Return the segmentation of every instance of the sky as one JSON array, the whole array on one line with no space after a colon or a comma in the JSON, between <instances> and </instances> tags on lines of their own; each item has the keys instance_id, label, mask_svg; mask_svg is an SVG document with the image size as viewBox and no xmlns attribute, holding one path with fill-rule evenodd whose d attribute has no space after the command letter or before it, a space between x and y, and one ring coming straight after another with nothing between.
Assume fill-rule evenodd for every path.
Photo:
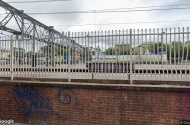
<instances>
[{"instance_id":1,"label":"sky","mask_svg":"<svg viewBox=\"0 0 190 125\"><path fill-rule=\"evenodd\" d=\"M138 12L140 11L124 12L100 13L85 13L65 14L41 15L35 14L30 16L49 26L54 26L54 28L60 32L65 32L69 31L74 32L102 31L109 30L138 29L161 28L186 27L190 25L190 21L178 21L181 20L190 20L190 8L189 9L175 10L146 11ZM20 10L24 10L25 13L34 13L59 12L78 11L82 11L93 10L94 12L98 12L98 10L113 9L123 8L127 8L144 9L142 10L149 9L156 9L177 8L190 7L190 5L181 5L182 4L190 4L190 0L69 0L71 1L54 2L40 3L14 4L16 3L9 4ZM166 5L180 5L180 6L161 7L153 8L135 8L137 7L163 6ZM5 2L18 1L25 1L23 0L4 0ZM153 23L136 23L138 22L155 22ZM0 14L2 14L4 10L0 9ZM163 21L174 21L172 22L161 22ZM86 24L97 24L95 25L84 25ZM11 23L12 27L16 24ZM0 20L4 17L0 16Z\"/></svg>"}]
</instances>

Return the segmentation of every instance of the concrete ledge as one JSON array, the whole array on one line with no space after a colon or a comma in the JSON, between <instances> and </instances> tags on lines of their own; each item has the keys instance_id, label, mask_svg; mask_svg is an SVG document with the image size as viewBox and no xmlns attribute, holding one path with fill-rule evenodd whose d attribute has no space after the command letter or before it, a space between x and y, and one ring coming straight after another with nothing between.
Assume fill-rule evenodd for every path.
<instances>
[{"instance_id":1,"label":"concrete ledge","mask_svg":"<svg viewBox=\"0 0 190 125\"><path fill-rule=\"evenodd\" d=\"M190 86L190 81L183 82L177 81L145 81L141 80L141 81L134 80L133 83L135 85L167 85L184 86ZM100 80L92 79L94 80L90 79L71 79L71 82L76 83L74 82L81 83L91 83L108 84L130 84L130 81L128 80ZM36 82L34 81L41 82L68 82L68 79L58 79L42 78L23 78L15 77L14 80L21 81L29 81ZM3 78L1 76L0 80L9 80L11 79L7 77Z\"/></svg>"},{"instance_id":2,"label":"concrete ledge","mask_svg":"<svg viewBox=\"0 0 190 125\"><path fill-rule=\"evenodd\" d=\"M85 83L69 82L71 83L65 82L51 82L33 81L25 81L13 80L15 81L7 80L0 80L0 85L13 85L17 84L21 86L29 86L31 85L45 87L66 87L75 88L92 89L102 89L117 90L121 90L138 91L165 91L185 92L190 92L190 86L186 86L168 85L139 85L121 84L111 84L93 83Z\"/></svg>"}]
</instances>

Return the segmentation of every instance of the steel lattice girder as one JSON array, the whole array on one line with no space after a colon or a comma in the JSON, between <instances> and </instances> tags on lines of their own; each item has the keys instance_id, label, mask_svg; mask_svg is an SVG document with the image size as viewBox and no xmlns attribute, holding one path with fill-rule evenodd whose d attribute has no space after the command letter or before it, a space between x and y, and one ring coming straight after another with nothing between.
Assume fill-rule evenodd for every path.
<instances>
[{"instance_id":1,"label":"steel lattice girder","mask_svg":"<svg viewBox=\"0 0 190 125\"><path fill-rule=\"evenodd\" d=\"M8 32L10 32L16 35L20 35L21 34L26 36L24 37L32 35L33 32L32 32L34 24L35 22L36 35L37 35L36 37L42 36L46 36L50 33L51 33L53 37L54 35L58 36L61 36L61 33L57 31L51 27L47 26L44 24L35 19L24 13L24 12L17 9L6 3L1 0L0 1L0 7L4 8L6 11L10 11L9 12L6 17L2 20L0 20L0 30L4 30ZM14 29L12 29L5 26L10 22L10 20L14 17L17 24L20 30L21 31L17 31ZM30 23L28 27L24 22L24 21L28 21Z\"/></svg>"},{"instance_id":2,"label":"steel lattice girder","mask_svg":"<svg viewBox=\"0 0 190 125\"><path fill-rule=\"evenodd\" d=\"M24 13L24 12L17 9L6 3L1 0L0 1L0 7L4 8L7 12L8 10L7 16L2 20L0 20L0 30L3 30L14 34L15 35L20 35L24 40L24 37L29 38L35 38L35 40L37 40L48 44L49 45L53 45L68 46L69 42L69 41L73 44L74 44L79 47L83 47L74 41L75 40L68 39L68 37L62 36L62 34L54 29L53 28L52 26L47 26L44 24ZM6 27L6 26L10 21L14 16L15 21L18 26L20 30L20 31ZM51 40L51 38L62 38L60 37L64 37L66 43L63 45L59 44L61 43L56 43ZM39 39L42 38L47 38L46 40L42 41ZM28 21L28 23L25 23L25 21Z\"/></svg>"}]
</instances>

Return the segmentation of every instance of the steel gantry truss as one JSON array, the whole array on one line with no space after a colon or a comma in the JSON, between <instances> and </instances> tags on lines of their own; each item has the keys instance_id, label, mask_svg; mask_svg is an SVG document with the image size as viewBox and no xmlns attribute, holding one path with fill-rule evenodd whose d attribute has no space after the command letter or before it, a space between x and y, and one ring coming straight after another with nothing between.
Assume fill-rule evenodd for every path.
<instances>
[{"instance_id":1,"label":"steel gantry truss","mask_svg":"<svg viewBox=\"0 0 190 125\"><path fill-rule=\"evenodd\" d=\"M36 36L34 37L41 38L45 36L48 36L50 34L54 36L55 35L61 36L61 33L57 31L50 26L46 26L46 25L33 18L26 14L25 14L23 10L19 10L8 4L7 3L0 0L0 7L4 8L6 11L7 12L5 17L1 20L0 21L0 30L3 30L11 33L15 35L21 35L23 37L30 37L34 35L33 32L34 28L36 31ZM7 27L7 24L14 19L19 28L19 30L16 30L9 27Z\"/></svg>"},{"instance_id":2,"label":"steel gantry truss","mask_svg":"<svg viewBox=\"0 0 190 125\"><path fill-rule=\"evenodd\" d=\"M6 10L6 16L2 19L0 19L0 30L2 30L13 34L17 36L18 39L22 41L23 41L28 38L31 39L33 39L33 62L32 64L35 68L35 41L46 43L47 47L48 45L48 50L46 51L50 51L50 49L52 53L47 56L47 60L51 60L53 63L54 58L55 46L62 46L66 47L71 46L71 49L73 45L74 45L80 48L81 48L81 45L80 45L73 40L71 40L69 36L68 38L66 33L63 37L62 33L59 32L54 29L53 26L48 26L42 23L26 14L25 14L23 10L19 10L15 8L7 3L1 0L0 1L0 7L1 7ZM9 23L14 23L14 27L18 25L18 29L8 26ZM60 40L59 42L55 42L53 39L55 38L60 38ZM65 40L64 43L65 44L61 43L61 38ZM20 41L19 41L18 45L20 48ZM52 62L51 64L55 66L54 62L53 64Z\"/></svg>"},{"instance_id":3,"label":"steel gantry truss","mask_svg":"<svg viewBox=\"0 0 190 125\"><path fill-rule=\"evenodd\" d=\"M48 47L53 51L52 55L54 55L54 46L59 43L56 43L51 39L55 37L60 37L62 36L60 32L56 31L52 26L47 26L44 24L26 14L25 14L23 10L19 10L15 8L7 3L1 0L0 1L0 7L1 7L6 10L6 16L2 19L0 21L0 30L2 30L11 33L16 36L23 41L24 41L25 38L32 38L33 40L33 62L32 64L35 68L35 42L36 40L42 42L46 43ZM13 23L14 21L14 28L17 24L18 28L19 29L10 28L8 25L9 23ZM50 58L51 61L52 59L53 61L54 57L50 56L46 59ZM41 40L42 38L46 38L45 40ZM18 43L20 44L20 42ZM20 45L18 46L20 47Z\"/></svg>"}]
</instances>

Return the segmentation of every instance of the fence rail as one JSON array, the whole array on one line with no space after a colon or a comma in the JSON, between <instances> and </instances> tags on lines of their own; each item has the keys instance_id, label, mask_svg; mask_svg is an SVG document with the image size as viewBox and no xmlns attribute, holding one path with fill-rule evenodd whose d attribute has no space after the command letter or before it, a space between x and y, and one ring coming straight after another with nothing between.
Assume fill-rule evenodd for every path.
<instances>
[{"instance_id":1,"label":"fence rail","mask_svg":"<svg viewBox=\"0 0 190 125\"><path fill-rule=\"evenodd\" d=\"M50 35L36 38L34 33L34 38L19 38L15 36L6 36L0 37L0 77L11 77L12 79L15 77L44 78L52 78L69 79L93 79L128 80L132 81L135 80L147 80L180 81L190 81L190 51L189 28L158 29L130 30L87 32L73 32L63 33L62 36L52 36Z\"/></svg>"}]
</instances>

